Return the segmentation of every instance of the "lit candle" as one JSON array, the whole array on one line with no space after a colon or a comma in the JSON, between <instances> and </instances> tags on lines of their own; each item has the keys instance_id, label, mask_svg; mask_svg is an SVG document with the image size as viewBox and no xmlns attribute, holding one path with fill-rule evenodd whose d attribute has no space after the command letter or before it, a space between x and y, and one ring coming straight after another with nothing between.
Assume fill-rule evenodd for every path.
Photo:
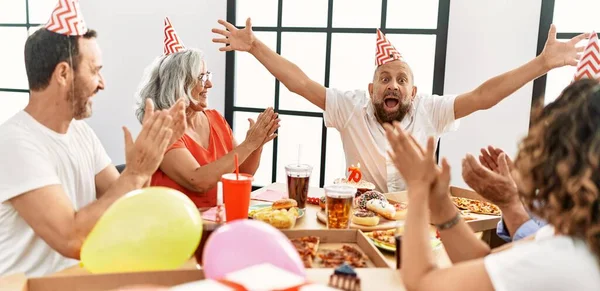
<instances>
[{"instance_id":1,"label":"lit candle","mask_svg":"<svg viewBox=\"0 0 600 291\"><path fill-rule=\"evenodd\" d=\"M348 168L348 170L350 173L349 178L348 176L348 181L353 181L357 183L362 179L362 174L360 170L360 163L358 163L356 168L354 165L353 165Z\"/></svg>"}]
</instances>

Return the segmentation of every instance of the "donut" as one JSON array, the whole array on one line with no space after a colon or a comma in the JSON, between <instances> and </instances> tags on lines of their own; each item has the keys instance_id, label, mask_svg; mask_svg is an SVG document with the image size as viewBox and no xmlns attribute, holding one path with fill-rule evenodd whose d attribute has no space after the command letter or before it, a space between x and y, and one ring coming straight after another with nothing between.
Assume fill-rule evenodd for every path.
<instances>
[{"instance_id":1,"label":"donut","mask_svg":"<svg viewBox=\"0 0 600 291\"><path fill-rule=\"evenodd\" d=\"M367 209L367 203L369 200L376 199L388 202L387 201L386 197L381 193L377 191L368 191L356 198L355 202L355 206L356 208Z\"/></svg>"},{"instance_id":2,"label":"donut","mask_svg":"<svg viewBox=\"0 0 600 291\"><path fill-rule=\"evenodd\" d=\"M396 211L395 207L388 202L383 200L376 199L372 199L367 202L367 209L372 211L380 215L389 220L394 220L394 218Z\"/></svg>"},{"instance_id":3,"label":"donut","mask_svg":"<svg viewBox=\"0 0 600 291\"><path fill-rule=\"evenodd\" d=\"M402 202L394 204L395 211L396 210L393 220L402 220L406 219L406 216L408 208L408 204L404 202Z\"/></svg>"},{"instance_id":4,"label":"donut","mask_svg":"<svg viewBox=\"0 0 600 291\"><path fill-rule=\"evenodd\" d=\"M352 222L359 225L368 226L375 226L379 224L379 216L377 216L374 212L367 210L363 209L359 209L354 212L352 219Z\"/></svg>"}]
</instances>

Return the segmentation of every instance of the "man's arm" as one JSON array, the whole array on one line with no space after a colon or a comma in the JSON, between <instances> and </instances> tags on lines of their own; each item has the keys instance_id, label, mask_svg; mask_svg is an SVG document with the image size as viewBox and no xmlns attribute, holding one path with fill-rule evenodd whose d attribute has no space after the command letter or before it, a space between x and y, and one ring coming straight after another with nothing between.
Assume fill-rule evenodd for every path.
<instances>
[{"instance_id":1,"label":"man's arm","mask_svg":"<svg viewBox=\"0 0 600 291\"><path fill-rule=\"evenodd\" d=\"M63 256L78 259L83 242L102 214L119 198L130 191L141 188L148 178L140 175L131 174L126 171L115 181L114 185L104 193L101 198L76 212L73 208L72 204L61 185L52 185L33 190L15 197L9 200L20 215L44 241Z\"/></svg>"},{"instance_id":2,"label":"man's arm","mask_svg":"<svg viewBox=\"0 0 600 291\"><path fill-rule=\"evenodd\" d=\"M511 223L505 223L504 217L500 222L499 220L496 231L498 236L502 239L507 242L518 241L524 239L533 235L542 227L546 224L545 222L536 220L537 219L532 218L520 224L516 230L512 233L510 233L507 225ZM509 217L514 217L514 215L509 215ZM515 222L513 225L517 225Z\"/></svg>"},{"instance_id":3,"label":"man's arm","mask_svg":"<svg viewBox=\"0 0 600 291\"><path fill-rule=\"evenodd\" d=\"M458 96L455 101L454 107L455 119L464 117L476 111L488 109L494 106L507 97L515 92L526 84L545 74L552 69L567 65L576 66L581 56L579 53L583 51L584 47L576 47L576 44L590 35L588 34L582 34L577 36L566 42L561 42L556 39L556 27L552 25L549 32L547 41L543 51L540 55L520 67L500 75L488 80L472 91Z\"/></svg>"},{"instance_id":4,"label":"man's arm","mask_svg":"<svg viewBox=\"0 0 600 291\"><path fill-rule=\"evenodd\" d=\"M114 165L110 164L99 173L95 176L96 194L96 198L99 199L106 193L115 182L119 179L120 175L118 171Z\"/></svg>"},{"instance_id":5,"label":"man's arm","mask_svg":"<svg viewBox=\"0 0 600 291\"><path fill-rule=\"evenodd\" d=\"M270 73L287 87L292 92L302 96L310 102L323 110L326 110L326 88L322 85L312 80L296 65L276 53L254 36L250 19L247 19L245 29L238 29L230 23L223 20L219 20L219 24L223 25L228 30L214 29L212 31L225 37L226 38L214 39L212 42L230 44L219 49L222 51L246 51L252 54Z\"/></svg>"}]
</instances>

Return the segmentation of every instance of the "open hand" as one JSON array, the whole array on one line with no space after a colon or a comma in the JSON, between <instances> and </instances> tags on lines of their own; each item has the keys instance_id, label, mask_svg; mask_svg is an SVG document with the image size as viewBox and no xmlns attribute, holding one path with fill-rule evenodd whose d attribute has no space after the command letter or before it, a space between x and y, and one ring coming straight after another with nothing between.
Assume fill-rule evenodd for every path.
<instances>
[{"instance_id":1,"label":"open hand","mask_svg":"<svg viewBox=\"0 0 600 291\"><path fill-rule=\"evenodd\" d=\"M150 99L146 99L146 111L142 125L142 130L134 142L130 131L125 127L123 127L125 140L126 160L127 170L131 173L142 177L149 178L158 168L171 139L173 131L171 128L172 119L168 111L164 110L155 112L153 103Z\"/></svg>"},{"instance_id":2,"label":"open hand","mask_svg":"<svg viewBox=\"0 0 600 291\"><path fill-rule=\"evenodd\" d=\"M500 155L505 152L501 148L496 148L490 145L486 148L482 148L479 156L479 160L481 164L490 170L494 171L496 173L500 173L499 164L498 160L499 160ZM505 153L504 157L506 160L509 171L511 171L514 169L514 165L511 159Z\"/></svg>"},{"instance_id":3,"label":"open hand","mask_svg":"<svg viewBox=\"0 0 600 291\"><path fill-rule=\"evenodd\" d=\"M387 152L407 184L407 188L417 188L431 190L438 177L439 173L435 160L434 142L433 138L429 138L427 144L427 149L423 150L417 142L407 133L402 129L399 123L394 122L394 126L385 123L384 126L391 150Z\"/></svg>"},{"instance_id":4,"label":"open hand","mask_svg":"<svg viewBox=\"0 0 600 291\"><path fill-rule=\"evenodd\" d=\"M516 184L511 175L511 171L509 167L508 159L505 153L501 153L495 163L497 165L496 172L481 165L472 155L468 155L463 159L462 166L462 175L465 182L474 190L485 198L496 204L502 208L510 205L513 203L520 203Z\"/></svg>"},{"instance_id":5,"label":"open hand","mask_svg":"<svg viewBox=\"0 0 600 291\"><path fill-rule=\"evenodd\" d=\"M584 46L575 47L579 42L591 36L588 32L574 37L565 43L557 40L556 26L553 23L550 28L545 46L540 56L544 61L545 66L548 70L568 65L572 66L576 66L581 58L581 54L584 50Z\"/></svg>"},{"instance_id":6,"label":"open hand","mask_svg":"<svg viewBox=\"0 0 600 291\"><path fill-rule=\"evenodd\" d=\"M225 27L227 30L218 29L216 28L212 29L212 32L220 35L225 38L214 38L211 40L215 43L222 43L227 45L218 49L221 51L231 51L235 50L240 51L248 51L251 49L255 39L252 29L251 19L249 17L246 21L246 27L243 29L238 29L232 24L224 20L218 20L218 23Z\"/></svg>"},{"instance_id":7,"label":"open hand","mask_svg":"<svg viewBox=\"0 0 600 291\"><path fill-rule=\"evenodd\" d=\"M279 124L280 120L277 113L274 112L273 108L268 108L257 117L256 123L253 119L248 119L250 123L250 127L247 133L245 141L247 143L255 150L277 137L277 135L275 132L280 126Z\"/></svg>"},{"instance_id":8,"label":"open hand","mask_svg":"<svg viewBox=\"0 0 600 291\"><path fill-rule=\"evenodd\" d=\"M179 99L169 110L169 114L172 119L171 127L172 131L171 141L170 139L169 146L170 146L182 137L187 127L186 112L186 107L185 102L183 98L179 98Z\"/></svg>"}]
</instances>

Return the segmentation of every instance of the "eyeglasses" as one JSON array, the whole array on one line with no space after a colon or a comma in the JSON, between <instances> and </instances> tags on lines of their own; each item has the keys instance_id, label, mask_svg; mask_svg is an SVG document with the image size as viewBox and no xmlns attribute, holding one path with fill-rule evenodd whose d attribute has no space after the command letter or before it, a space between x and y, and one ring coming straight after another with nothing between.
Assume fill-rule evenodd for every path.
<instances>
[{"instance_id":1,"label":"eyeglasses","mask_svg":"<svg viewBox=\"0 0 600 291\"><path fill-rule=\"evenodd\" d=\"M212 73L208 71L208 72L204 74L204 73L199 76L199 81L201 81L203 87L205 87L207 81L211 81L212 79Z\"/></svg>"}]
</instances>

